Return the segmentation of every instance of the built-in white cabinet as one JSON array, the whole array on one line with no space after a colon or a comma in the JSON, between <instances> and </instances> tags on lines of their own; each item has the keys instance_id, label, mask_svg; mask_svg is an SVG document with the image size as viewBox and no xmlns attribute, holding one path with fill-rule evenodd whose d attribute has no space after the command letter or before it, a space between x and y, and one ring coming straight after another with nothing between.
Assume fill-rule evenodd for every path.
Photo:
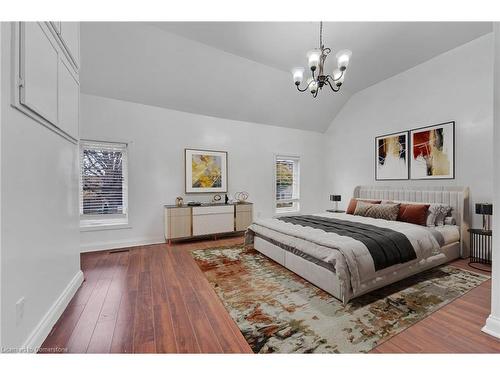
<instances>
[{"instance_id":1,"label":"built-in white cabinet","mask_svg":"<svg viewBox=\"0 0 500 375\"><path fill-rule=\"evenodd\" d=\"M13 42L12 48L14 57L13 68L13 105L24 113L72 142L77 143L79 132L79 98L80 92L78 71L79 55L79 24L75 22L12 22Z\"/></svg>"},{"instance_id":2,"label":"built-in white cabinet","mask_svg":"<svg viewBox=\"0 0 500 375\"><path fill-rule=\"evenodd\" d=\"M56 32L56 33L60 34L61 30L61 22L57 21L51 21L50 23L53 28Z\"/></svg>"},{"instance_id":3,"label":"built-in white cabinet","mask_svg":"<svg viewBox=\"0 0 500 375\"><path fill-rule=\"evenodd\" d=\"M59 33L62 41L66 49L77 68L80 66L80 30L78 22L60 22L60 31Z\"/></svg>"},{"instance_id":4,"label":"built-in white cabinet","mask_svg":"<svg viewBox=\"0 0 500 375\"><path fill-rule=\"evenodd\" d=\"M61 59L59 63L59 101L58 99L59 106L59 128L74 138L78 138L79 110L79 102L80 88L74 73L69 65Z\"/></svg>"},{"instance_id":5,"label":"built-in white cabinet","mask_svg":"<svg viewBox=\"0 0 500 375\"><path fill-rule=\"evenodd\" d=\"M31 22L21 24L21 37L20 44L21 50L20 73L20 80L19 84L20 92L20 103L51 123L56 124L58 120L58 71L59 59L57 46L47 33L49 32L39 23Z\"/></svg>"}]
</instances>

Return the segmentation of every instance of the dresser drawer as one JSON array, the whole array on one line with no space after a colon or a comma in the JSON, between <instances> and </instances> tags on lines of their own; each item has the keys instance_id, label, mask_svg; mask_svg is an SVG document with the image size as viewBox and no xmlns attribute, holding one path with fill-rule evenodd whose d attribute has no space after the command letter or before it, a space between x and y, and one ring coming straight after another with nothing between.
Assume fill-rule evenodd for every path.
<instances>
[{"instance_id":1,"label":"dresser drawer","mask_svg":"<svg viewBox=\"0 0 500 375\"><path fill-rule=\"evenodd\" d=\"M189 207L178 207L174 208L169 208L167 209L169 217L180 216L191 216L191 208Z\"/></svg>"},{"instance_id":2,"label":"dresser drawer","mask_svg":"<svg viewBox=\"0 0 500 375\"><path fill-rule=\"evenodd\" d=\"M232 205L223 205L219 206L215 206L197 207L193 207L193 216L200 215L204 215L225 214L233 214L234 212L234 206Z\"/></svg>"},{"instance_id":3,"label":"dresser drawer","mask_svg":"<svg viewBox=\"0 0 500 375\"><path fill-rule=\"evenodd\" d=\"M205 214L193 215L192 219L193 225L193 235L201 235L223 233L230 232L234 232L234 216L233 212L226 212L224 213L219 213Z\"/></svg>"},{"instance_id":4,"label":"dresser drawer","mask_svg":"<svg viewBox=\"0 0 500 375\"><path fill-rule=\"evenodd\" d=\"M236 212L252 212L253 206L252 204L237 204L239 205L235 205Z\"/></svg>"}]
</instances>

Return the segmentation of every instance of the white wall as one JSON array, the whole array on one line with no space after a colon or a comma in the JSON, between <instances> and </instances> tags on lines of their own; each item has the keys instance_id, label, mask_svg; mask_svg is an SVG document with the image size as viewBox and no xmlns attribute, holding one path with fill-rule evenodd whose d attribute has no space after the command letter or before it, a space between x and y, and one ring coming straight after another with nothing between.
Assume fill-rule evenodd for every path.
<instances>
[{"instance_id":1,"label":"white wall","mask_svg":"<svg viewBox=\"0 0 500 375\"><path fill-rule=\"evenodd\" d=\"M274 215L274 153L299 155L301 159L301 212L312 212L321 210L321 199L324 170L323 159L323 135L319 133L210 117L90 95L81 95L81 139L124 141L131 142L129 161L129 220L132 227L127 229L81 232L81 246L84 251L146 243L163 242L163 204L173 204L177 195L184 195L184 148L203 148L228 151L228 187L230 194L243 190L250 193L250 201L255 202L254 215L269 216ZM187 200L209 200L208 196L190 195Z\"/></svg>"},{"instance_id":2,"label":"white wall","mask_svg":"<svg viewBox=\"0 0 500 375\"><path fill-rule=\"evenodd\" d=\"M494 163L494 195L493 202L494 206L493 225L493 239L492 262L492 282L491 313L487 321L483 331L500 339L500 244L500 238L497 233L500 233L500 215L498 214L500 207L500 163ZM495 145L500 145L500 22L494 23L494 101L493 105L494 109L494 122L493 141ZM495 147L493 156L495 161L500 160L500 147Z\"/></svg>"},{"instance_id":3,"label":"white wall","mask_svg":"<svg viewBox=\"0 0 500 375\"><path fill-rule=\"evenodd\" d=\"M413 68L370 87L353 95L334 120L327 133L327 184L328 191L342 194L343 205L346 205L356 185L438 184L470 186L471 202L491 201L493 194L492 174L493 162L492 138L493 134L492 110L493 92L493 34L489 34L447 52ZM456 120L456 169L455 180L415 181L401 182L375 181L375 136L443 122ZM479 216L474 214L474 225L482 225Z\"/></svg>"},{"instance_id":4,"label":"white wall","mask_svg":"<svg viewBox=\"0 0 500 375\"><path fill-rule=\"evenodd\" d=\"M50 328L50 314L58 303L67 286L80 273L79 256L77 146L64 139L10 106L10 95L11 31L9 23L2 23L1 44L1 162L1 305L1 324L2 344L4 348L17 348L27 343L39 343ZM24 318L16 324L15 304L21 297L25 298Z\"/></svg>"}]
</instances>

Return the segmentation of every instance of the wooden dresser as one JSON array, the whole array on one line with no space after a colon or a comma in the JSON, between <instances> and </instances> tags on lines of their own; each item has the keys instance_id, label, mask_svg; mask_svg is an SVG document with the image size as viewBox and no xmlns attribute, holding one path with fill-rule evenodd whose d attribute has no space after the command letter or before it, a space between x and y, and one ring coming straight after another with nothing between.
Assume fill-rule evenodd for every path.
<instances>
[{"instance_id":1,"label":"wooden dresser","mask_svg":"<svg viewBox=\"0 0 500 375\"><path fill-rule=\"evenodd\" d=\"M176 239L185 239L200 236L231 233L245 231L252 222L253 218L253 203L240 203L236 204L204 204L200 206L188 206L164 205L164 227L165 239L169 242Z\"/></svg>"}]
</instances>

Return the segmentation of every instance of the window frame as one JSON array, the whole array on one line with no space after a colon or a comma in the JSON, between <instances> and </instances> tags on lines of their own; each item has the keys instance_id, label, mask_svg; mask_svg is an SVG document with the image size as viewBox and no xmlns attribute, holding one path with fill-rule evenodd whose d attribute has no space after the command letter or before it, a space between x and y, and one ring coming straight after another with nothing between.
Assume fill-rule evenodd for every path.
<instances>
[{"instance_id":1,"label":"window frame","mask_svg":"<svg viewBox=\"0 0 500 375\"><path fill-rule=\"evenodd\" d=\"M274 165L273 163L274 177L273 181L274 189L274 211L276 215L282 215L300 213L300 171L301 159L299 155L283 154L274 154ZM296 166L296 177L297 181L295 185L296 189L293 190L294 196L292 199L278 200L276 196L277 194L277 164L278 160L293 160ZM293 206L289 208L278 208L277 205L280 202L292 202Z\"/></svg>"},{"instance_id":2,"label":"window frame","mask_svg":"<svg viewBox=\"0 0 500 375\"><path fill-rule=\"evenodd\" d=\"M79 143L79 156L78 160L79 174L79 207L80 231L87 231L113 229L123 229L132 228L129 224L129 166L131 142L123 141L100 140L88 139L81 139ZM122 159L123 164L122 171L122 200L124 213L120 214L104 214L100 215L90 214L83 214L83 184L82 165L83 149L92 145L99 145L97 144L110 145L122 149L123 154Z\"/></svg>"}]
</instances>

